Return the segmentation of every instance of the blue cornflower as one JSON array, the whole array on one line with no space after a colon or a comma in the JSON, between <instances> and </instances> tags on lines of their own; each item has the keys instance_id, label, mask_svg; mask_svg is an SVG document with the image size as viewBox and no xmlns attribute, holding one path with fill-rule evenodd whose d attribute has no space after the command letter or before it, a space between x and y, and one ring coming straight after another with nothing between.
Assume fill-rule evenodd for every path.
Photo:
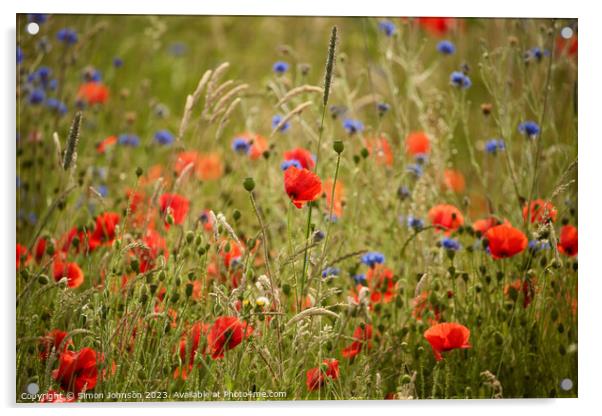
<instances>
[{"instance_id":1,"label":"blue cornflower","mask_svg":"<svg viewBox=\"0 0 602 416\"><path fill-rule=\"evenodd\" d=\"M67 106L62 102L55 98L49 98L46 102L46 106L50 109L57 112L58 114L63 115L67 113Z\"/></svg>"},{"instance_id":2,"label":"blue cornflower","mask_svg":"<svg viewBox=\"0 0 602 416\"><path fill-rule=\"evenodd\" d=\"M465 89L469 89L472 84L471 80L470 79L467 75L460 71L455 71L451 73L450 78L450 83L454 86L459 87Z\"/></svg>"},{"instance_id":3,"label":"blue cornflower","mask_svg":"<svg viewBox=\"0 0 602 416\"><path fill-rule=\"evenodd\" d=\"M383 115L390 110L390 105L384 102L381 102L377 104L377 109L379 113L379 115Z\"/></svg>"},{"instance_id":4,"label":"blue cornflower","mask_svg":"<svg viewBox=\"0 0 602 416\"><path fill-rule=\"evenodd\" d=\"M272 119L272 129L274 129L279 125L282 120L282 116L280 115L275 115ZM290 125L289 122L285 122L280 128L279 131L284 133L285 132L289 129Z\"/></svg>"},{"instance_id":5,"label":"blue cornflower","mask_svg":"<svg viewBox=\"0 0 602 416\"><path fill-rule=\"evenodd\" d=\"M441 240L441 246L447 250L454 251L456 251L460 249L460 244L457 240L450 238L446 237Z\"/></svg>"},{"instance_id":6,"label":"blue cornflower","mask_svg":"<svg viewBox=\"0 0 602 416\"><path fill-rule=\"evenodd\" d=\"M133 134L120 134L118 138L118 143L122 145L133 147L135 147L139 146L140 142L140 141L139 137Z\"/></svg>"},{"instance_id":7,"label":"blue cornflower","mask_svg":"<svg viewBox=\"0 0 602 416\"><path fill-rule=\"evenodd\" d=\"M536 138L540 131L540 127L539 126L536 122L528 120L523 122L519 124L518 128L519 132L525 135L529 138L532 139Z\"/></svg>"},{"instance_id":8,"label":"blue cornflower","mask_svg":"<svg viewBox=\"0 0 602 416\"><path fill-rule=\"evenodd\" d=\"M420 164L411 164L406 167L406 171L409 173L413 174L414 176L418 177L422 176L423 172L423 170Z\"/></svg>"},{"instance_id":9,"label":"blue cornflower","mask_svg":"<svg viewBox=\"0 0 602 416\"><path fill-rule=\"evenodd\" d=\"M366 286L367 282L365 275L366 274L355 274L357 275L353 275L352 277L356 284L360 284L364 286Z\"/></svg>"},{"instance_id":10,"label":"blue cornflower","mask_svg":"<svg viewBox=\"0 0 602 416\"><path fill-rule=\"evenodd\" d=\"M403 200L404 200L410 197L411 195L411 193L408 187L406 186L400 186L398 189L398 197Z\"/></svg>"},{"instance_id":11,"label":"blue cornflower","mask_svg":"<svg viewBox=\"0 0 602 416\"><path fill-rule=\"evenodd\" d=\"M387 20L384 20L379 22L379 29L387 35L385 36L392 37L396 30L396 26L391 21Z\"/></svg>"},{"instance_id":12,"label":"blue cornflower","mask_svg":"<svg viewBox=\"0 0 602 416\"><path fill-rule=\"evenodd\" d=\"M89 73L86 75L89 77L88 81L95 82L100 82L102 79L102 73L96 69L94 69Z\"/></svg>"},{"instance_id":13,"label":"blue cornflower","mask_svg":"<svg viewBox=\"0 0 602 416\"><path fill-rule=\"evenodd\" d=\"M455 53L455 46L451 41L447 40L443 40L439 42L437 46L437 50L441 53L445 55L450 55Z\"/></svg>"},{"instance_id":14,"label":"blue cornflower","mask_svg":"<svg viewBox=\"0 0 602 416\"><path fill-rule=\"evenodd\" d=\"M487 153L495 155L498 151L502 151L505 150L505 144L504 140L500 139L489 139L485 144L485 150Z\"/></svg>"},{"instance_id":15,"label":"blue cornflower","mask_svg":"<svg viewBox=\"0 0 602 416\"><path fill-rule=\"evenodd\" d=\"M45 66L41 66L34 72L33 77L33 78L38 80L43 87L45 88L49 85L50 81L50 77L52 73L52 71L49 67Z\"/></svg>"},{"instance_id":16,"label":"blue cornflower","mask_svg":"<svg viewBox=\"0 0 602 416\"><path fill-rule=\"evenodd\" d=\"M35 14L28 14L28 22L31 22L41 24L45 23L47 21L48 15L46 14L42 14L39 13Z\"/></svg>"},{"instance_id":17,"label":"blue cornflower","mask_svg":"<svg viewBox=\"0 0 602 416\"><path fill-rule=\"evenodd\" d=\"M169 145L173 143L174 141L174 136L170 131L166 130L161 130L156 132L154 138L156 142L162 145Z\"/></svg>"},{"instance_id":18,"label":"blue cornflower","mask_svg":"<svg viewBox=\"0 0 602 416\"><path fill-rule=\"evenodd\" d=\"M534 47L525 53L526 59L534 58L538 61L542 60L544 56L548 56L550 55L550 51L546 49L542 49L539 47Z\"/></svg>"},{"instance_id":19,"label":"blue cornflower","mask_svg":"<svg viewBox=\"0 0 602 416\"><path fill-rule=\"evenodd\" d=\"M364 130L364 126L362 122L358 120L346 118L343 122L343 126L345 130L346 130L348 134L352 134L356 133L361 132Z\"/></svg>"},{"instance_id":20,"label":"blue cornflower","mask_svg":"<svg viewBox=\"0 0 602 416\"><path fill-rule=\"evenodd\" d=\"M238 153L246 154L250 151L251 146L248 140L244 138L235 138L232 142L231 146L234 151Z\"/></svg>"},{"instance_id":21,"label":"blue cornflower","mask_svg":"<svg viewBox=\"0 0 602 416\"><path fill-rule=\"evenodd\" d=\"M428 154L424 153L419 153L414 156L414 158L415 162L419 165L423 165L427 163L425 162L428 162Z\"/></svg>"},{"instance_id":22,"label":"blue cornflower","mask_svg":"<svg viewBox=\"0 0 602 416\"><path fill-rule=\"evenodd\" d=\"M16 188L20 188L21 184L21 181L19 176L17 174L16 179Z\"/></svg>"},{"instance_id":23,"label":"blue cornflower","mask_svg":"<svg viewBox=\"0 0 602 416\"><path fill-rule=\"evenodd\" d=\"M35 213L34 212L30 212L27 217L28 220L31 225L32 223L32 225L37 223L37 217Z\"/></svg>"},{"instance_id":24,"label":"blue cornflower","mask_svg":"<svg viewBox=\"0 0 602 416\"><path fill-rule=\"evenodd\" d=\"M549 242L544 240L530 240L528 244L529 249L530 249L535 252L538 252L544 250L549 250L551 247Z\"/></svg>"},{"instance_id":25,"label":"blue cornflower","mask_svg":"<svg viewBox=\"0 0 602 416\"><path fill-rule=\"evenodd\" d=\"M23 52L20 46L17 46L16 49L16 64L18 65L22 63L24 56Z\"/></svg>"},{"instance_id":26,"label":"blue cornflower","mask_svg":"<svg viewBox=\"0 0 602 416\"><path fill-rule=\"evenodd\" d=\"M31 92L29 96L29 103L33 105L36 105L42 103L45 99L45 93L43 89L38 88L31 91Z\"/></svg>"},{"instance_id":27,"label":"blue cornflower","mask_svg":"<svg viewBox=\"0 0 602 416\"><path fill-rule=\"evenodd\" d=\"M185 43L181 42L175 42L170 45L169 46L169 51L172 55L177 57L185 55L187 51L187 46Z\"/></svg>"},{"instance_id":28,"label":"blue cornflower","mask_svg":"<svg viewBox=\"0 0 602 416\"><path fill-rule=\"evenodd\" d=\"M424 224L425 225L423 220L412 216L408 216L407 221L408 227L416 231L419 231L424 228Z\"/></svg>"},{"instance_id":29,"label":"blue cornflower","mask_svg":"<svg viewBox=\"0 0 602 416\"><path fill-rule=\"evenodd\" d=\"M287 62L283 61L278 61L273 64L273 70L275 73L280 75L285 73L288 69L289 68L289 64Z\"/></svg>"},{"instance_id":30,"label":"blue cornflower","mask_svg":"<svg viewBox=\"0 0 602 416\"><path fill-rule=\"evenodd\" d=\"M113 60L113 65L115 68L119 68L123 66L123 62L122 58L119 57L115 57Z\"/></svg>"},{"instance_id":31,"label":"blue cornflower","mask_svg":"<svg viewBox=\"0 0 602 416\"><path fill-rule=\"evenodd\" d=\"M71 45L77 43L78 39L78 35L77 34L74 30L67 28L63 28L57 32L57 39L62 42L66 44Z\"/></svg>"},{"instance_id":32,"label":"blue cornflower","mask_svg":"<svg viewBox=\"0 0 602 416\"><path fill-rule=\"evenodd\" d=\"M57 89L58 85L58 81L57 79L53 79L48 82L48 88L53 91L55 91Z\"/></svg>"},{"instance_id":33,"label":"blue cornflower","mask_svg":"<svg viewBox=\"0 0 602 416\"><path fill-rule=\"evenodd\" d=\"M323 278L332 277L340 275L340 269L335 267L328 267L322 271L322 276Z\"/></svg>"},{"instance_id":34,"label":"blue cornflower","mask_svg":"<svg viewBox=\"0 0 602 416\"><path fill-rule=\"evenodd\" d=\"M369 252L365 254L361 257L361 262L373 268L376 264L380 264L384 263L385 259L385 258L383 254L379 252Z\"/></svg>"},{"instance_id":35,"label":"blue cornflower","mask_svg":"<svg viewBox=\"0 0 602 416\"><path fill-rule=\"evenodd\" d=\"M99 185L96 189L100 195L104 198L108 196L108 188L107 186L103 184L104 185Z\"/></svg>"},{"instance_id":36,"label":"blue cornflower","mask_svg":"<svg viewBox=\"0 0 602 416\"><path fill-rule=\"evenodd\" d=\"M286 160L283 162L282 162L280 166L282 171L285 171L292 166L293 166L298 169L302 169L302 165L301 164L298 160L294 159L289 159L291 160Z\"/></svg>"}]
</instances>

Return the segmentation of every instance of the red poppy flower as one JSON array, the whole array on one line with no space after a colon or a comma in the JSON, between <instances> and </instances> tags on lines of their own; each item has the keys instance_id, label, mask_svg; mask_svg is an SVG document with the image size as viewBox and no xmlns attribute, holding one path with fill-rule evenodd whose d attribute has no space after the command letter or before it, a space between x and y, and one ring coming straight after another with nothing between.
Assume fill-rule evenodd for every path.
<instances>
[{"instance_id":1,"label":"red poppy flower","mask_svg":"<svg viewBox=\"0 0 602 416\"><path fill-rule=\"evenodd\" d=\"M472 348L468 341L469 341L470 333L469 329L462 325L457 323L440 323L431 327L425 331L424 336L431 345L436 360L439 361L443 359L441 353L456 349L463 349Z\"/></svg>"},{"instance_id":2,"label":"red poppy flower","mask_svg":"<svg viewBox=\"0 0 602 416\"><path fill-rule=\"evenodd\" d=\"M414 157L421 154L428 154L430 151L430 142L428 136L423 132L411 132L406 138L405 143L406 153L410 156Z\"/></svg>"},{"instance_id":3,"label":"red poppy flower","mask_svg":"<svg viewBox=\"0 0 602 416\"><path fill-rule=\"evenodd\" d=\"M556 48L559 53L565 53L571 56L576 56L578 52L578 38L575 33L570 39L564 39L560 34L556 39Z\"/></svg>"},{"instance_id":4,"label":"red poppy flower","mask_svg":"<svg viewBox=\"0 0 602 416\"><path fill-rule=\"evenodd\" d=\"M16 269L18 269L23 266L30 262L31 258L31 254L30 254L25 246L18 243L16 245Z\"/></svg>"},{"instance_id":5,"label":"red poppy flower","mask_svg":"<svg viewBox=\"0 0 602 416\"><path fill-rule=\"evenodd\" d=\"M465 180L464 175L460 172L456 170L452 169L445 169L443 176L443 182L445 187L450 190L457 193L462 193L465 189Z\"/></svg>"},{"instance_id":6,"label":"red poppy flower","mask_svg":"<svg viewBox=\"0 0 602 416\"><path fill-rule=\"evenodd\" d=\"M343 213L344 195L344 187L343 183L339 180L337 180L334 191L334 200L333 197L333 186L334 182L333 179L327 179L323 185L323 189L326 199L326 210L329 214L331 209L334 216L338 218L342 217Z\"/></svg>"},{"instance_id":7,"label":"red poppy flower","mask_svg":"<svg viewBox=\"0 0 602 416\"><path fill-rule=\"evenodd\" d=\"M531 303L535 293L534 281L523 280L519 278L504 287L504 295L508 296L515 301L522 290L523 296L523 307L527 308L530 303Z\"/></svg>"},{"instance_id":8,"label":"red poppy flower","mask_svg":"<svg viewBox=\"0 0 602 416\"><path fill-rule=\"evenodd\" d=\"M540 199L537 199L530 202L529 206L530 216L530 222L532 223L536 222L540 223L544 223L548 221L554 222L557 216L557 212L553 204L549 201L545 201ZM527 204L523 208L523 219L527 220L528 215L528 211Z\"/></svg>"},{"instance_id":9,"label":"red poppy flower","mask_svg":"<svg viewBox=\"0 0 602 416\"><path fill-rule=\"evenodd\" d=\"M290 166L284 173L284 178L285 190L293 203L297 208L301 208L306 203L317 199L322 189L322 185L320 179L317 175L306 169L299 169L294 166Z\"/></svg>"},{"instance_id":10,"label":"red poppy flower","mask_svg":"<svg viewBox=\"0 0 602 416\"><path fill-rule=\"evenodd\" d=\"M439 37L443 36L449 32L452 28L456 26L456 19L451 17L418 17L418 22L421 27L429 32L433 35Z\"/></svg>"},{"instance_id":11,"label":"red poppy flower","mask_svg":"<svg viewBox=\"0 0 602 416\"><path fill-rule=\"evenodd\" d=\"M174 169L178 176L182 173L182 172L188 165L192 164L192 168L195 169L199 156L198 152L192 151L183 151L178 154L175 164Z\"/></svg>"},{"instance_id":12,"label":"red poppy flower","mask_svg":"<svg viewBox=\"0 0 602 416\"><path fill-rule=\"evenodd\" d=\"M214 359L219 359L224 357L224 351L233 349L243 341L243 339L247 338L253 333L253 328L247 325L247 323L233 316L222 316L217 318L210 330L208 336L208 345Z\"/></svg>"},{"instance_id":13,"label":"red poppy flower","mask_svg":"<svg viewBox=\"0 0 602 416\"><path fill-rule=\"evenodd\" d=\"M268 142L266 138L258 134L253 134L249 133L244 137L248 137L251 146L249 150L249 158L252 160L256 160L260 158L269 148Z\"/></svg>"},{"instance_id":14,"label":"red poppy flower","mask_svg":"<svg viewBox=\"0 0 602 416\"><path fill-rule=\"evenodd\" d=\"M180 338L179 351L180 359L184 365L180 373L180 369L175 369L174 378L178 378L181 374L181 379L186 380L193 367L196 355L199 351L199 347L201 343L201 336L207 335L209 329L209 325L201 322L197 322ZM205 354L206 345L200 352L201 354Z\"/></svg>"},{"instance_id":15,"label":"red poppy flower","mask_svg":"<svg viewBox=\"0 0 602 416\"><path fill-rule=\"evenodd\" d=\"M63 235L60 241L61 250L65 253L69 252L70 248L74 247L74 252L79 253L81 249L86 247L85 243L87 243L89 239L89 235L82 230L77 227L72 227L67 233ZM74 240L77 241L77 244L74 243Z\"/></svg>"},{"instance_id":16,"label":"red poppy flower","mask_svg":"<svg viewBox=\"0 0 602 416\"><path fill-rule=\"evenodd\" d=\"M223 174L224 168L221 159L220 155L217 153L210 153L206 154L199 154L195 170L198 178L204 181L215 180L220 178Z\"/></svg>"},{"instance_id":17,"label":"red poppy flower","mask_svg":"<svg viewBox=\"0 0 602 416\"><path fill-rule=\"evenodd\" d=\"M343 357L350 358L354 357L361 352L362 348L367 349L365 350L371 349L372 345L370 341L372 337L373 333L373 329L371 324L365 324L357 327L354 332L353 337L355 341L349 346L343 349L342 353Z\"/></svg>"},{"instance_id":18,"label":"red poppy flower","mask_svg":"<svg viewBox=\"0 0 602 416\"><path fill-rule=\"evenodd\" d=\"M167 216L167 214L172 214L175 224L182 224L185 219L189 209L189 200L182 196L177 194L171 194L168 193L161 195L159 201L160 205L160 209L163 216ZM170 227L166 219L165 221L166 227Z\"/></svg>"},{"instance_id":19,"label":"red poppy flower","mask_svg":"<svg viewBox=\"0 0 602 416\"><path fill-rule=\"evenodd\" d=\"M528 244L528 239L521 231L513 227L508 222L491 228L485 233L485 237L489 242L489 249L493 258L500 259L513 256L525 250Z\"/></svg>"},{"instance_id":20,"label":"red poppy flower","mask_svg":"<svg viewBox=\"0 0 602 416\"><path fill-rule=\"evenodd\" d=\"M139 260L139 270L143 273L154 268L156 258L162 254L163 254L166 260L169 254L168 252L166 243L162 236L156 231L152 229L148 229L141 242L148 248L135 248L134 253Z\"/></svg>"},{"instance_id":21,"label":"red poppy flower","mask_svg":"<svg viewBox=\"0 0 602 416\"><path fill-rule=\"evenodd\" d=\"M319 389L323 386L326 379L328 378L334 380L338 378L340 373L338 360L334 359L325 359L320 367L317 367L307 370L306 375L306 386L309 391L314 391Z\"/></svg>"},{"instance_id":22,"label":"red poppy flower","mask_svg":"<svg viewBox=\"0 0 602 416\"><path fill-rule=\"evenodd\" d=\"M54 329L44 336L40 338L40 358L44 360L48 359L53 350L61 353L67 350L69 346L73 346L73 342L70 338L64 343L65 337L69 334L65 331L62 331L58 329Z\"/></svg>"},{"instance_id":23,"label":"red poppy flower","mask_svg":"<svg viewBox=\"0 0 602 416\"><path fill-rule=\"evenodd\" d=\"M118 141L118 137L114 135L113 135L106 138L100 142L96 145L96 149L97 153L101 154L105 153L108 149L110 147L114 146Z\"/></svg>"},{"instance_id":24,"label":"red poppy flower","mask_svg":"<svg viewBox=\"0 0 602 416\"><path fill-rule=\"evenodd\" d=\"M91 390L95 387L98 378L97 355L96 351L87 347L79 351L72 351L68 350L60 354L59 359L59 368L53 371L52 376L60 385L63 390L77 394L87 390Z\"/></svg>"},{"instance_id":25,"label":"red poppy flower","mask_svg":"<svg viewBox=\"0 0 602 416\"><path fill-rule=\"evenodd\" d=\"M315 166L315 162L312 154L308 150L301 148L296 148L289 151L284 152L284 156L285 160L297 160L301 164L302 168L310 170Z\"/></svg>"},{"instance_id":26,"label":"red poppy flower","mask_svg":"<svg viewBox=\"0 0 602 416\"><path fill-rule=\"evenodd\" d=\"M40 237L36 243L35 247L34 248L34 255L36 262L40 263L41 261L44 257L46 253L49 242L54 245L54 241L53 239L49 239L45 237Z\"/></svg>"},{"instance_id":27,"label":"red poppy flower","mask_svg":"<svg viewBox=\"0 0 602 416\"><path fill-rule=\"evenodd\" d=\"M464 224L464 219L462 214L454 205L441 204L433 207L428 211L428 216L432 224L438 228L436 229L442 229L448 232L454 231Z\"/></svg>"},{"instance_id":28,"label":"red poppy flower","mask_svg":"<svg viewBox=\"0 0 602 416\"><path fill-rule=\"evenodd\" d=\"M57 391L52 389L50 389L45 393L41 395L39 402L42 403L70 403L76 401L76 396L74 395L68 397Z\"/></svg>"},{"instance_id":29,"label":"red poppy flower","mask_svg":"<svg viewBox=\"0 0 602 416\"><path fill-rule=\"evenodd\" d=\"M578 235L577 228L571 225L566 225L561 228L558 246L557 246L559 251L564 254L571 257L577 255L578 251Z\"/></svg>"},{"instance_id":30,"label":"red poppy flower","mask_svg":"<svg viewBox=\"0 0 602 416\"><path fill-rule=\"evenodd\" d=\"M473 223L472 227L475 232L480 232L482 236L483 235L491 228L497 225L499 225L499 221L495 218L494 217L491 217L487 218L478 220Z\"/></svg>"},{"instance_id":31,"label":"red poppy flower","mask_svg":"<svg viewBox=\"0 0 602 416\"><path fill-rule=\"evenodd\" d=\"M219 253L223 260L224 266L228 269L231 265L234 260L238 260L242 257L243 251L243 247L232 240L230 240L221 246L222 247ZM226 252L226 246L229 245L230 249Z\"/></svg>"},{"instance_id":32,"label":"red poppy flower","mask_svg":"<svg viewBox=\"0 0 602 416\"><path fill-rule=\"evenodd\" d=\"M115 238L115 229L120 220L119 214L112 212L106 212L96 216L95 227L90 236L89 243L88 243L91 250L101 245L111 245Z\"/></svg>"},{"instance_id":33,"label":"red poppy flower","mask_svg":"<svg viewBox=\"0 0 602 416\"><path fill-rule=\"evenodd\" d=\"M378 303L382 302L386 303L390 303L393 299L395 287L394 278L394 274L392 270L381 264L376 264L375 266L370 268L366 273L366 280L367 284L370 289L370 296L372 303Z\"/></svg>"},{"instance_id":34,"label":"red poppy flower","mask_svg":"<svg viewBox=\"0 0 602 416\"><path fill-rule=\"evenodd\" d=\"M429 317L428 322L431 326L439 322L441 318L441 311L438 305L432 305L429 299L430 292L424 291L417 296L413 300L413 306L412 315L417 321L421 322L425 310L429 310L433 313L434 317Z\"/></svg>"},{"instance_id":35,"label":"red poppy flower","mask_svg":"<svg viewBox=\"0 0 602 416\"><path fill-rule=\"evenodd\" d=\"M393 166L393 153L389 143L385 137L378 138L380 139L375 138L365 139L365 145L370 155L374 155L377 164L388 166Z\"/></svg>"},{"instance_id":36,"label":"red poppy flower","mask_svg":"<svg viewBox=\"0 0 602 416\"><path fill-rule=\"evenodd\" d=\"M104 104L107 100L109 96L109 92L107 87L101 83L97 82L88 82L81 85L78 91L77 95L77 99L81 101L85 101L88 105L99 104Z\"/></svg>"},{"instance_id":37,"label":"red poppy flower","mask_svg":"<svg viewBox=\"0 0 602 416\"><path fill-rule=\"evenodd\" d=\"M57 257L54 262L53 269L53 276L56 281L60 281L63 277L67 278L68 287L72 288L76 288L80 286L84 281L84 274L78 264L74 262L64 262L59 258Z\"/></svg>"}]
</instances>

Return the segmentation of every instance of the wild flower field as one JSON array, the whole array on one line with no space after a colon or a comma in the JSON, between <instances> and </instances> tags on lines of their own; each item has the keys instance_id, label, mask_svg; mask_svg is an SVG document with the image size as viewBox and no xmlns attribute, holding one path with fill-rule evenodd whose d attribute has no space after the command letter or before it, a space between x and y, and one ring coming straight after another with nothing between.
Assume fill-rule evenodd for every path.
<instances>
[{"instance_id":1,"label":"wild flower field","mask_svg":"<svg viewBox=\"0 0 602 416\"><path fill-rule=\"evenodd\" d=\"M293 400L577 397L577 20L561 19L359 18L59 15L17 15L16 388L18 402L113 401Z\"/></svg>"}]
</instances>

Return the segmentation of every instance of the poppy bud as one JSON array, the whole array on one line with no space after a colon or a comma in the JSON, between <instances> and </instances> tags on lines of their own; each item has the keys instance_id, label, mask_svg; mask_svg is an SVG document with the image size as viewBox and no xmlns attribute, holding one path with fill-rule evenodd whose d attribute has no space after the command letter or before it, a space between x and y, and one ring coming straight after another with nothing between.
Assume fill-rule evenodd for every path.
<instances>
[{"instance_id":1,"label":"poppy bud","mask_svg":"<svg viewBox=\"0 0 602 416\"><path fill-rule=\"evenodd\" d=\"M146 291L147 290L143 290L140 296L140 302L143 306L144 305L147 303L148 299L148 295Z\"/></svg>"},{"instance_id":2,"label":"poppy bud","mask_svg":"<svg viewBox=\"0 0 602 416\"><path fill-rule=\"evenodd\" d=\"M176 303L177 303L180 297L179 293L176 292L175 294L174 292L171 298L171 302L175 304Z\"/></svg>"},{"instance_id":3,"label":"poppy bud","mask_svg":"<svg viewBox=\"0 0 602 416\"><path fill-rule=\"evenodd\" d=\"M55 252L55 248L54 244L51 240L47 240L46 252L49 256L53 256Z\"/></svg>"},{"instance_id":4,"label":"poppy bud","mask_svg":"<svg viewBox=\"0 0 602 416\"><path fill-rule=\"evenodd\" d=\"M133 258L130 263L130 266L135 273L139 273L140 267L140 266L139 262L137 258Z\"/></svg>"},{"instance_id":5,"label":"poppy bud","mask_svg":"<svg viewBox=\"0 0 602 416\"><path fill-rule=\"evenodd\" d=\"M174 218L172 214L170 213L166 216L166 220L167 224L172 225L174 224Z\"/></svg>"},{"instance_id":6,"label":"poppy bud","mask_svg":"<svg viewBox=\"0 0 602 416\"><path fill-rule=\"evenodd\" d=\"M407 375L409 374L404 374L401 379L401 382L399 382L403 385L409 384L411 381L411 376Z\"/></svg>"},{"instance_id":7,"label":"poppy bud","mask_svg":"<svg viewBox=\"0 0 602 416\"><path fill-rule=\"evenodd\" d=\"M493 106L491 103L483 103L481 106L481 110L483 114L483 115L487 116L491 113Z\"/></svg>"},{"instance_id":8,"label":"poppy bud","mask_svg":"<svg viewBox=\"0 0 602 416\"><path fill-rule=\"evenodd\" d=\"M204 247L200 247L201 248L198 248L197 253L201 258L204 254L205 256L206 251Z\"/></svg>"},{"instance_id":9,"label":"poppy bud","mask_svg":"<svg viewBox=\"0 0 602 416\"><path fill-rule=\"evenodd\" d=\"M194 285L191 283L187 283L186 286L185 291L187 298L190 298L191 294L192 296Z\"/></svg>"},{"instance_id":10,"label":"poppy bud","mask_svg":"<svg viewBox=\"0 0 602 416\"><path fill-rule=\"evenodd\" d=\"M283 293L288 296L291 292L291 288L290 285L285 283L282 287Z\"/></svg>"},{"instance_id":11,"label":"poppy bud","mask_svg":"<svg viewBox=\"0 0 602 416\"><path fill-rule=\"evenodd\" d=\"M143 169L139 166L140 167L137 167L135 172L137 177L141 177L143 173Z\"/></svg>"},{"instance_id":12,"label":"poppy bud","mask_svg":"<svg viewBox=\"0 0 602 416\"><path fill-rule=\"evenodd\" d=\"M235 221L239 221L241 217L241 212L237 209L236 208L233 212L233 218Z\"/></svg>"},{"instance_id":13,"label":"poppy bud","mask_svg":"<svg viewBox=\"0 0 602 416\"><path fill-rule=\"evenodd\" d=\"M41 274L38 278L38 282L42 285L46 285L49 281L49 277L44 274Z\"/></svg>"},{"instance_id":14,"label":"poppy bud","mask_svg":"<svg viewBox=\"0 0 602 416\"><path fill-rule=\"evenodd\" d=\"M562 332L563 334L565 329L563 324L561 323L559 323L557 327L557 331L562 334Z\"/></svg>"},{"instance_id":15,"label":"poppy bud","mask_svg":"<svg viewBox=\"0 0 602 416\"><path fill-rule=\"evenodd\" d=\"M251 192L255 187L255 182L253 178L249 177L248 177L244 179L243 184L244 187L246 191Z\"/></svg>"},{"instance_id":16,"label":"poppy bud","mask_svg":"<svg viewBox=\"0 0 602 416\"><path fill-rule=\"evenodd\" d=\"M186 241L189 245L190 244L193 242L194 238L194 234L193 232L189 230L186 234Z\"/></svg>"},{"instance_id":17,"label":"poppy bud","mask_svg":"<svg viewBox=\"0 0 602 416\"><path fill-rule=\"evenodd\" d=\"M496 345L500 346L503 345L504 340L502 334L499 332L495 332L494 337L494 338Z\"/></svg>"},{"instance_id":18,"label":"poppy bud","mask_svg":"<svg viewBox=\"0 0 602 416\"><path fill-rule=\"evenodd\" d=\"M342 153L344 149L344 145L342 141L338 140L336 140L335 142L334 140L333 147L334 151L338 154L340 154Z\"/></svg>"},{"instance_id":19,"label":"poppy bud","mask_svg":"<svg viewBox=\"0 0 602 416\"><path fill-rule=\"evenodd\" d=\"M353 160L355 164L359 164L360 160L361 160L359 155L353 155Z\"/></svg>"},{"instance_id":20,"label":"poppy bud","mask_svg":"<svg viewBox=\"0 0 602 416\"><path fill-rule=\"evenodd\" d=\"M551 310L551 318L554 323L557 319L558 319L559 315L558 309L554 308Z\"/></svg>"}]
</instances>

